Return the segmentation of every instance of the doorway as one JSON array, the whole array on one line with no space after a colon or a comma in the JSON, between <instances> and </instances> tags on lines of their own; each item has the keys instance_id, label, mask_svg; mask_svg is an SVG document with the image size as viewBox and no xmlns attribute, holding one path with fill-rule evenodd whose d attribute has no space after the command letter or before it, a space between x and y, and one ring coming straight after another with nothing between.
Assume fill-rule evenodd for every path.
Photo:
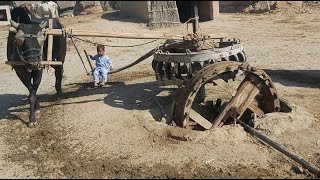
<instances>
[{"instance_id":1,"label":"doorway","mask_svg":"<svg viewBox=\"0 0 320 180\"><path fill-rule=\"evenodd\" d=\"M193 14L192 16L192 5L190 1L176 1L176 3L178 10L180 21L181 23L185 23L188 19L192 18Z\"/></svg>"},{"instance_id":2,"label":"doorway","mask_svg":"<svg viewBox=\"0 0 320 180\"><path fill-rule=\"evenodd\" d=\"M201 22L213 20L213 4L209 1L196 1L198 9L199 22ZM193 11L192 2L190 1L176 1L176 3L179 15L180 21L182 23L184 23L191 18L193 18ZM192 22L191 20L190 23Z\"/></svg>"}]
</instances>

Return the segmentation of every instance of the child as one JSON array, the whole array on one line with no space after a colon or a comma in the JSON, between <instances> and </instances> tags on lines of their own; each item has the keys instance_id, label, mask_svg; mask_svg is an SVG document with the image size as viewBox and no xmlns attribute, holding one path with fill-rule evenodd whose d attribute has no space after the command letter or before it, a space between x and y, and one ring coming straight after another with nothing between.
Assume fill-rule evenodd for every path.
<instances>
[{"instance_id":1,"label":"child","mask_svg":"<svg viewBox=\"0 0 320 180\"><path fill-rule=\"evenodd\" d=\"M101 74L102 82L99 84L103 86L107 81L107 76L110 69L113 69L112 62L109 57L105 54L105 48L103 45L99 44L98 46L97 44L97 54L94 56L90 55L90 57L91 59L96 61L96 66L93 72L94 83L94 87L97 87L99 82L100 76Z\"/></svg>"}]
</instances>

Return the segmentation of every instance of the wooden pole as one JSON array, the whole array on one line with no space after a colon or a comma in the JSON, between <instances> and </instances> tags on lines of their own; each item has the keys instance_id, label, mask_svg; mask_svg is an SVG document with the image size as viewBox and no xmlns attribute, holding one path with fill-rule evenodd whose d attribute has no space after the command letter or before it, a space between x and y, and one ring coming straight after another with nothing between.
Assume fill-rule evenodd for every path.
<instances>
[{"instance_id":1,"label":"wooden pole","mask_svg":"<svg viewBox=\"0 0 320 180\"><path fill-rule=\"evenodd\" d=\"M73 40L71 36L71 41L73 44L77 52L79 57L80 57L80 59L83 65L85 70L86 70L87 75L89 75L90 74L87 69L81 56L78 49Z\"/></svg>"},{"instance_id":2,"label":"wooden pole","mask_svg":"<svg viewBox=\"0 0 320 180\"><path fill-rule=\"evenodd\" d=\"M198 13L198 6L197 1L191 1L193 5L192 10L193 13L192 14L194 15L194 19L192 25L193 23L193 33L197 33L198 31L199 18Z\"/></svg>"},{"instance_id":3,"label":"wooden pole","mask_svg":"<svg viewBox=\"0 0 320 180\"><path fill-rule=\"evenodd\" d=\"M91 69L91 72L93 72L93 67L90 60L88 55L85 49L84 52L87 59Z\"/></svg>"},{"instance_id":4,"label":"wooden pole","mask_svg":"<svg viewBox=\"0 0 320 180\"><path fill-rule=\"evenodd\" d=\"M47 56L47 60L49 63L49 65L52 60L52 55L53 39L53 35L49 35L48 38L48 43ZM49 20L49 30L51 30L53 26L52 22L53 24L51 17Z\"/></svg>"},{"instance_id":5,"label":"wooden pole","mask_svg":"<svg viewBox=\"0 0 320 180\"><path fill-rule=\"evenodd\" d=\"M71 36L84 36L103 37L118 38L137 39L182 39L183 36L171 35L160 35L145 34L139 35L141 34L136 34L118 33L112 33L104 32L92 31L74 30L70 30L66 32L68 33L67 34ZM48 34L61 35L61 31L49 30L47 32Z\"/></svg>"},{"instance_id":6,"label":"wooden pole","mask_svg":"<svg viewBox=\"0 0 320 180\"><path fill-rule=\"evenodd\" d=\"M120 33L115 34L111 33L94 31L72 30L70 29L65 31L65 32L60 29L45 29L44 31L49 35L60 36L64 36L66 32L69 36L79 36L98 37L104 37L117 38L136 39L174 39L181 40L183 39L183 35L159 35L145 34L141 35L137 34L130 34L124 33L120 34ZM218 39L225 38L228 36L224 33L220 33L222 34L209 34L208 33L209 39ZM9 31L12 32L16 32L16 30L14 27L10 27Z\"/></svg>"},{"instance_id":7,"label":"wooden pole","mask_svg":"<svg viewBox=\"0 0 320 180\"><path fill-rule=\"evenodd\" d=\"M41 63L40 61L41 65L62 65L62 62L60 61L54 61L50 62L46 61L41 61ZM25 63L21 61L6 61L5 64L10 65L25 65Z\"/></svg>"},{"instance_id":8,"label":"wooden pole","mask_svg":"<svg viewBox=\"0 0 320 180\"><path fill-rule=\"evenodd\" d=\"M311 164L304 159L300 157L296 154L289 151L285 149L285 147L278 143L272 140L268 137L249 126L242 121L238 119L236 119L244 128L246 130L262 141L266 143L279 151L292 159L301 165L312 173L320 177L320 172L319 168L318 168L312 164Z\"/></svg>"}]
</instances>

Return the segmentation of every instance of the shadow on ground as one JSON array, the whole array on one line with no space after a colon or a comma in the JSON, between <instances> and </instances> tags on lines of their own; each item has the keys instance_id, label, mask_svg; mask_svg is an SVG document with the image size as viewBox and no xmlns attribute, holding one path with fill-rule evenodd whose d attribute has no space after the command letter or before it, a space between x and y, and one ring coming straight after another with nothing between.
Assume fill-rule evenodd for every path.
<instances>
[{"instance_id":1,"label":"shadow on ground","mask_svg":"<svg viewBox=\"0 0 320 180\"><path fill-rule=\"evenodd\" d=\"M164 87L160 87L156 81L139 83L131 84L126 84L123 82L108 82L108 84L102 87L98 87L94 88L91 82L80 83L76 83L68 84L64 85L64 91L61 101L56 101L55 94L41 94L37 96L40 103L40 109L56 105L62 105L75 104L86 103L96 101L101 101L101 99L93 98L89 100L82 100L75 102L68 102L68 98L69 99L80 97L96 95L101 94L105 95L103 102L111 107L115 107L130 110L149 110L152 115L155 119L159 119L159 111L155 112L152 108L153 108L155 103L154 100L157 94L164 90L171 91L174 89ZM0 95L0 104L1 110L0 115L0 119L13 120L19 119L21 121L25 124L27 119L23 120L18 116L14 113L25 112L29 112L29 103L26 95L9 94ZM161 102L165 102L169 97L156 97Z\"/></svg>"},{"instance_id":2,"label":"shadow on ground","mask_svg":"<svg viewBox=\"0 0 320 180\"><path fill-rule=\"evenodd\" d=\"M111 21L120 21L124 22L141 23L145 23L147 22L143 20L143 19L131 17L122 13L120 11L116 11L112 12L108 12L102 15L101 18L104 19Z\"/></svg>"},{"instance_id":3,"label":"shadow on ground","mask_svg":"<svg viewBox=\"0 0 320 180\"><path fill-rule=\"evenodd\" d=\"M18 119L19 120L23 123L25 124L25 122L23 119L16 115L11 113L12 109L11 111L10 108L19 106L24 105L27 103L27 95L11 94L2 94L4 95L0 95L0 110L1 108L0 115L0 119L3 120L14 120ZM13 110L16 112L17 112L17 110ZM18 110L18 111L22 112L19 110Z\"/></svg>"},{"instance_id":4,"label":"shadow on ground","mask_svg":"<svg viewBox=\"0 0 320 180\"><path fill-rule=\"evenodd\" d=\"M285 86L305 87L312 88L320 88L320 70L285 70L283 69L279 70L263 69L271 78L273 82L277 82Z\"/></svg>"}]
</instances>

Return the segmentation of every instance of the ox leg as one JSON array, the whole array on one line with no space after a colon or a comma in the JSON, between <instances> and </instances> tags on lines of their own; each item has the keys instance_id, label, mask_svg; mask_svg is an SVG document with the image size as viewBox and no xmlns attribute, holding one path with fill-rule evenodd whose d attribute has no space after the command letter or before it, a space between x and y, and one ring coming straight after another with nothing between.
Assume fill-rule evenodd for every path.
<instances>
[{"instance_id":1,"label":"ox leg","mask_svg":"<svg viewBox=\"0 0 320 180\"><path fill-rule=\"evenodd\" d=\"M28 126L31 127L35 125L36 123L35 112L39 107L39 103L36 98L36 93L41 81L42 77L42 70L38 71L27 72L27 70L22 66L18 66L14 67L15 70L17 75L22 82L27 88L29 90L29 94L28 98L30 106L30 110L29 121ZM32 81L33 79L33 83Z\"/></svg>"},{"instance_id":2,"label":"ox leg","mask_svg":"<svg viewBox=\"0 0 320 180\"><path fill-rule=\"evenodd\" d=\"M30 99L30 95L32 90L31 75L31 73L29 72L27 72L26 68L23 66L14 66L14 69L17 75L21 81L25 86L28 90L29 91L29 95L28 100L29 100L30 108L31 109ZM28 112L31 114L31 111ZM29 117L29 121L30 123L30 119Z\"/></svg>"},{"instance_id":3,"label":"ox leg","mask_svg":"<svg viewBox=\"0 0 320 180\"><path fill-rule=\"evenodd\" d=\"M30 91L32 87L31 80L31 73L27 72L26 68L25 68L22 66L14 66L15 71L17 75L21 81L29 91Z\"/></svg>"},{"instance_id":4,"label":"ox leg","mask_svg":"<svg viewBox=\"0 0 320 180\"><path fill-rule=\"evenodd\" d=\"M35 88L35 95L36 93L38 88L41 82L42 76L42 70L39 71L34 71L31 73L32 79L32 84L30 84L29 92L29 96L33 90L34 91ZM35 98L35 103L34 107L35 111L39 110L40 105L38 100L39 99ZM31 79L28 81L31 82Z\"/></svg>"},{"instance_id":5,"label":"ox leg","mask_svg":"<svg viewBox=\"0 0 320 180\"><path fill-rule=\"evenodd\" d=\"M57 92L56 96L58 101L60 98L61 100L62 90L62 84L63 70L63 66L59 66L55 68L55 75L56 79L55 86Z\"/></svg>"},{"instance_id":6,"label":"ox leg","mask_svg":"<svg viewBox=\"0 0 320 180\"><path fill-rule=\"evenodd\" d=\"M31 127L35 126L37 124L35 115L35 111L40 107L37 107L38 105L36 94L39 86L41 82L42 76L42 70L40 71L32 71L32 75L33 81L31 89L29 92L29 96L30 110L29 121L28 126Z\"/></svg>"},{"instance_id":7,"label":"ox leg","mask_svg":"<svg viewBox=\"0 0 320 180\"><path fill-rule=\"evenodd\" d=\"M29 99L30 108L30 112L28 126L31 127L32 127L36 125L35 111L36 97L36 92L35 90L31 90L29 94L28 101Z\"/></svg>"}]
</instances>

